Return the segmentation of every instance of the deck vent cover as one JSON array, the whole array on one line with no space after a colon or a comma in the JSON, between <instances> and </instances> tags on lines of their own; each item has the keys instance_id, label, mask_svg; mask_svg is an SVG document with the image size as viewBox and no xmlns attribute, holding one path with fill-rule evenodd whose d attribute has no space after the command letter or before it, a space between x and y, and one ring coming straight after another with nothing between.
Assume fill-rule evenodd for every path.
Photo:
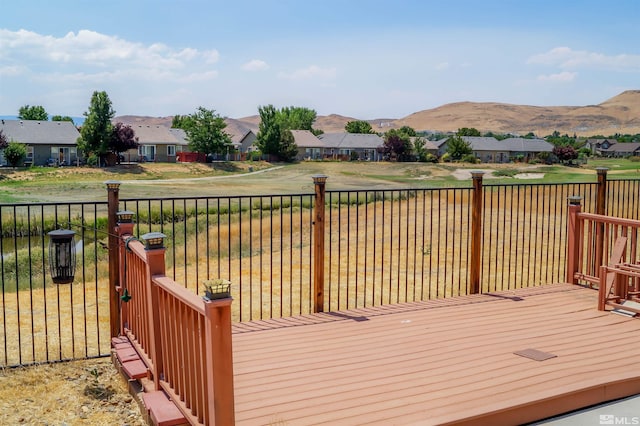
<instances>
[{"instance_id":1,"label":"deck vent cover","mask_svg":"<svg viewBox=\"0 0 640 426\"><path fill-rule=\"evenodd\" d=\"M518 351L514 352L514 354L534 360L538 361L542 361L553 358L557 357L557 355L541 351L534 349L525 349Z\"/></svg>"}]
</instances>

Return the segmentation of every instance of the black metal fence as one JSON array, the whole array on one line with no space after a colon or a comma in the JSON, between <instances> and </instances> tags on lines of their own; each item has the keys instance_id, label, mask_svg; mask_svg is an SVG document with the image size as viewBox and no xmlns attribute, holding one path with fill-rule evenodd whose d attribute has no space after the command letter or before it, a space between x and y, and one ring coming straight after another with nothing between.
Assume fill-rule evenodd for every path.
<instances>
[{"instance_id":1,"label":"black metal fence","mask_svg":"<svg viewBox=\"0 0 640 426\"><path fill-rule=\"evenodd\" d=\"M107 355L109 351L109 281L107 240L107 202L88 203L0 205L2 320L0 331L0 367ZM135 236L158 231L166 235L167 276L198 293L203 280L220 277L233 282L234 320L243 321L313 313L315 241L313 230L315 194L162 199L120 199L119 209L134 211L136 219ZM347 191L326 191L324 211L324 310L331 311L468 294L471 287L473 201L477 195L472 188ZM640 180L605 181L606 192L601 192L603 183L481 185L480 290L485 292L564 281L567 231L567 197L575 195L583 196L583 211L597 212L600 194L606 193L606 214L640 220ZM79 261L73 285L53 285L47 270L46 232L61 227L77 231Z\"/></svg>"}]
</instances>

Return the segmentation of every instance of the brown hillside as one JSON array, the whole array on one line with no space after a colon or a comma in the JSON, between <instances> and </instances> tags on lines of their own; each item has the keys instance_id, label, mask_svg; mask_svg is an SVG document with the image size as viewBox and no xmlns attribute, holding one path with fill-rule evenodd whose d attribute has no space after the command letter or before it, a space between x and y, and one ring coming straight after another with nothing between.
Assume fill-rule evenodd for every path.
<instances>
[{"instance_id":1,"label":"brown hillside","mask_svg":"<svg viewBox=\"0 0 640 426\"><path fill-rule=\"evenodd\" d=\"M447 104L436 108L417 112L400 119L378 119L368 120L375 132L384 132L391 128L397 128L406 125L418 130L453 132L462 127L473 127L483 132L510 133L524 134L532 132L539 136L546 136L556 130L564 134L584 136L601 135L607 136L617 133L640 134L640 90L628 90L598 105L578 106L553 106L547 107L509 104L492 102L483 103L473 102L460 102ZM347 122L361 119L332 114L327 116L318 116L313 126L326 132L342 132ZM121 116L114 119L128 124L171 125L172 117ZM259 115L236 119L243 122L256 132L259 124Z\"/></svg>"},{"instance_id":2,"label":"brown hillside","mask_svg":"<svg viewBox=\"0 0 640 426\"><path fill-rule=\"evenodd\" d=\"M555 130L564 133L587 136L596 134L609 135L616 133L640 133L640 89L625 92L598 105L580 106L560 106L546 107L491 103L462 102L449 104L436 108L415 113L394 122L394 128L406 125L419 130L455 131L462 127L474 127L482 131L491 131L503 133L511 132L522 134L533 132L540 136L548 135Z\"/></svg>"}]
</instances>

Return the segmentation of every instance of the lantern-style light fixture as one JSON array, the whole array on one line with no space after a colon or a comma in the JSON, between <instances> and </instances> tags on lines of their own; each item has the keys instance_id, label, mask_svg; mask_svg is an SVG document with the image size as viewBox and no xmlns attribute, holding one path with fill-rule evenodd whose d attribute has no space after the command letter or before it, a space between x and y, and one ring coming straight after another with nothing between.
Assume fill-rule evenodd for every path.
<instances>
[{"instance_id":1,"label":"lantern-style light fixture","mask_svg":"<svg viewBox=\"0 0 640 426\"><path fill-rule=\"evenodd\" d=\"M133 211L125 210L121 211L119 211L116 213L118 221L116 221L120 224L129 223L133 223L133 218L135 214Z\"/></svg>"},{"instance_id":2,"label":"lantern-style light fixture","mask_svg":"<svg viewBox=\"0 0 640 426\"><path fill-rule=\"evenodd\" d=\"M152 250L164 248L163 242L166 235L162 233L158 232L151 232L141 236L145 243L145 250Z\"/></svg>"},{"instance_id":3,"label":"lantern-style light fixture","mask_svg":"<svg viewBox=\"0 0 640 426\"><path fill-rule=\"evenodd\" d=\"M312 177L314 184L325 184L327 180L328 176L321 174L316 174L318 175L313 175Z\"/></svg>"},{"instance_id":4,"label":"lantern-style light fixture","mask_svg":"<svg viewBox=\"0 0 640 426\"><path fill-rule=\"evenodd\" d=\"M49 232L49 260L50 272L54 283L59 284L73 283L76 265L76 249L74 239L75 231L60 229Z\"/></svg>"}]
</instances>

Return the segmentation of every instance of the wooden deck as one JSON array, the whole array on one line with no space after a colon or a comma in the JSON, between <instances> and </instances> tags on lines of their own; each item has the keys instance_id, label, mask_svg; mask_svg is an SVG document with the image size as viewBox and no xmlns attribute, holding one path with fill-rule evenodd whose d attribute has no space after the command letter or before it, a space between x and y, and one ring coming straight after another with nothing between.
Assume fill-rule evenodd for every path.
<instances>
[{"instance_id":1,"label":"wooden deck","mask_svg":"<svg viewBox=\"0 0 640 426\"><path fill-rule=\"evenodd\" d=\"M233 337L236 415L237 425L395 424L520 424L601 402L640 393L640 321L597 310L597 291L567 284L558 284L513 291L276 320L235 324ZM543 361L536 361L513 353L525 349L535 349L557 356Z\"/></svg>"}]
</instances>

